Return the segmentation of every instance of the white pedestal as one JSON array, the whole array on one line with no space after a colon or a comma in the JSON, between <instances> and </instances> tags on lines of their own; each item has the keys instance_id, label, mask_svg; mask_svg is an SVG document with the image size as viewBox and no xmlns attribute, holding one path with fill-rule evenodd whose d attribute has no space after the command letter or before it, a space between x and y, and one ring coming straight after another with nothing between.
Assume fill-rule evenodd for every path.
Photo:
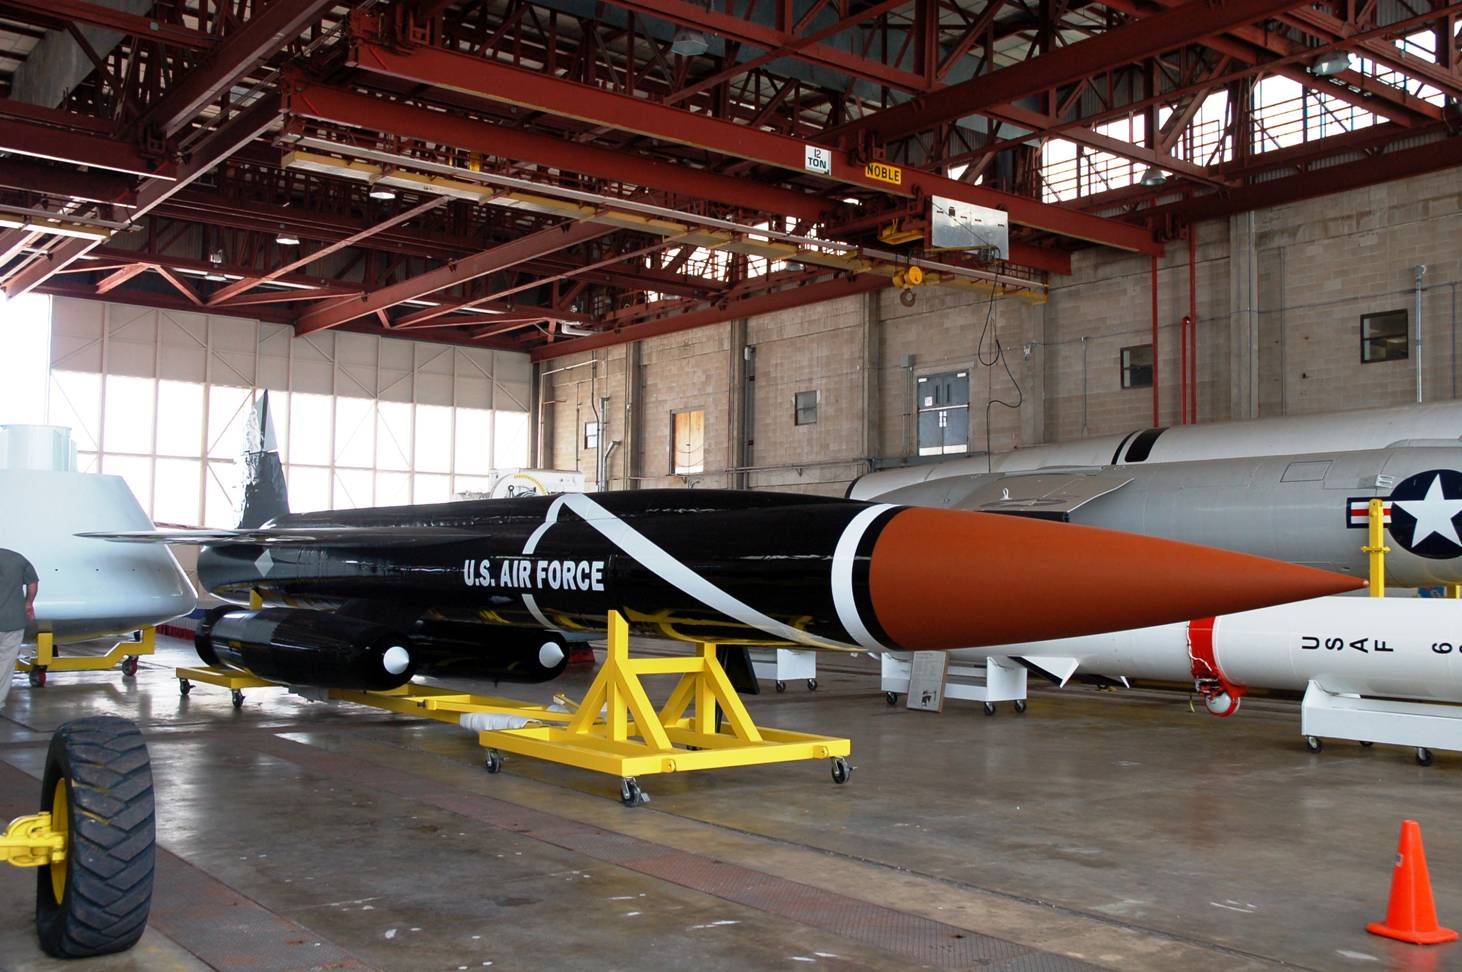
<instances>
[{"instance_id":1,"label":"white pedestal","mask_svg":"<svg viewBox=\"0 0 1462 972\"><path fill-rule=\"evenodd\" d=\"M1006 701L1024 701L1027 697L1027 669L1005 656L991 656L984 665L973 665L951 662L946 673L945 698L969 700L990 704ZM881 656L881 688L886 693L905 694L908 690L912 655L883 652Z\"/></svg>"},{"instance_id":2,"label":"white pedestal","mask_svg":"<svg viewBox=\"0 0 1462 972\"><path fill-rule=\"evenodd\" d=\"M1302 704L1302 734L1319 739L1327 738L1390 744L1427 749L1462 751L1462 708L1451 705L1376 699L1327 692L1312 680L1308 685Z\"/></svg>"},{"instance_id":3,"label":"white pedestal","mask_svg":"<svg viewBox=\"0 0 1462 972\"><path fill-rule=\"evenodd\" d=\"M816 651L784 649L754 649L750 652L754 672L758 679L775 681L780 692L789 681L806 680L809 684L809 689L815 690L817 670Z\"/></svg>"}]
</instances>

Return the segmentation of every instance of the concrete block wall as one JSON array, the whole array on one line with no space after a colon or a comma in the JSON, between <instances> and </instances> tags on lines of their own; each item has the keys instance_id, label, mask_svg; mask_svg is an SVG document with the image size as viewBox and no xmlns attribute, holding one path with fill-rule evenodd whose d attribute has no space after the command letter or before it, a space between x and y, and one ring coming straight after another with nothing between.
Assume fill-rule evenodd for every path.
<instances>
[{"instance_id":1,"label":"concrete block wall","mask_svg":"<svg viewBox=\"0 0 1462 972\"><path fill-rule=\"evenodd\" d=\"M964 288L922 287L910 308L891 290L684 332L596 353L594 394L609 394L608 437L632 442L610 461L610 488L682 485L750 487L838 494L876 458L896 459L916 453L913 390L918 375L968 369L971 377L970 450L986 448L985 402L1023 400L1019 408L991 408L989 445L994 451L1142 428L1152 423L1152 391L1120 388L1120 349L1151 341L1151 265L1148 257L1092 247L1074 254L1072 275L1052 278L1047 302L989 296ZM1233 217L1196 226L1198 421L1331 411L1412 401L1415 395L1414 361L1360 364L1360 314L1413 307L1414 265L1427 264L1423 305L1425 391L1428 400L1455 398L1455 291L1462 280L1462 168L1253 213ZM591 419L588 355L548 362L542 393L558 402L545 409L545 461L594 476L595 455L582 449L582 423ZM1175 240L1158 261L1160 425L1179 423L1178 322L1189 311L1189 255L1186 240ZM706 410L706 472L684 479L668 475L672 410L695 407ZM740 369L745 345L755 346L754 416L747 462L739 462ZM795 426L792 395L810 389L821 393L817 425ZM1005 361L985 367L993 354L991 334L998 334ZM1250 296L1250 237L1255 285Z\"/></svg>"}]
</instances>

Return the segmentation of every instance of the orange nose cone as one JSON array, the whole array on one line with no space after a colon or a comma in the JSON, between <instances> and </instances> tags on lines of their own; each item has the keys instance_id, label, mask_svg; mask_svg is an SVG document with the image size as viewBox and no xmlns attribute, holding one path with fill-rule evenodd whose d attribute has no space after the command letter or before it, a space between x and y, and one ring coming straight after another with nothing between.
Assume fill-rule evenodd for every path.
<instances>
[{"instance_id":1,"label":"orange nose cone","mask_svg":"<svg viewBox=\"0 0 1462 972\"><path fill-rule=\"evenodd\" d=\"M1069 637L1156 625L1253 609L1358 589L1364 582L1336 573L1196 545L1101 529L1013 516L910 507L897 513L882 530L871 553L869 596L882 628L896 646L911 650L940 650Z\"/></svg>"}]
</instances>

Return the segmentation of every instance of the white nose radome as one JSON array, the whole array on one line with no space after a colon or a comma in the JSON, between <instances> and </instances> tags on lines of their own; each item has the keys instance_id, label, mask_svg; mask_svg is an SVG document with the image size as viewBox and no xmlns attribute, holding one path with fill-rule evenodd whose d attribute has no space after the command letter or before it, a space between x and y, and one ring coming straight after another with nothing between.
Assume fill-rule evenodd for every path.
<instances>
[{"instance_id":1,"label":"white nose radome","mask_svg":"<svg viewBox=\"0 0 1462 972\"><path fill-rule=\"evenodd\" d=\"M555 642L545 642L539 649L538 658L541 665L548 670L557 666L565 656L561 647Z\"/></svg>"},{"instance_id":2,"label":"white nose radome","mask_svg":"<svg viewBox=\"0 0 1462 972\"><path fill-rule=\"evenodd\" d=\"M383 666L390 674L398 675L406 671L410 663L410 654L403 646L391 646L384 654L382 660Z\"/></svg>"}]
</instances>

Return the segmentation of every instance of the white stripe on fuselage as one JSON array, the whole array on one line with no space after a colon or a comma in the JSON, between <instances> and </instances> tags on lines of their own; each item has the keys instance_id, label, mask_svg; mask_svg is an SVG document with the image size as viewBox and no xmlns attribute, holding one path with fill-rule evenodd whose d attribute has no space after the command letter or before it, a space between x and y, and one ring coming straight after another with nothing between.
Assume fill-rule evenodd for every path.
<instances>
[{"instance_id":1,"label":"white stripe on fuselage","mask_svg":"<svg viewBox=\"0 0 1462 972\"><path fill-rule=\"evenodd\" d=\"M881 504L862 511L849 522L835 547L831 575L832 596L841 624L859 645L871 651L886 650L867 629L859 615L853 589L853 569L859 544L867 529L878 516L894 507L889 504Z\"/></svg>"},{"instance_id":2,"label":"white stripe on fuselage","mask_svg":"<svg viewBox=\"0 0 1462 972\"><path fill-rule=\"evenodd\" d=\"M737 621L796 644L839 650L854 650L853 645L820 637L792 627L767 616L711 583L583 493L566 493L557 497L548 509L545 520L529 538L523 550L525 556L532 555L547 530L556 523L561 509L566 506L623 552L667 583L711 608ZM530 594L523 594L524 605L537 620L551 628Z\"/></svg>"}]
</instances>

